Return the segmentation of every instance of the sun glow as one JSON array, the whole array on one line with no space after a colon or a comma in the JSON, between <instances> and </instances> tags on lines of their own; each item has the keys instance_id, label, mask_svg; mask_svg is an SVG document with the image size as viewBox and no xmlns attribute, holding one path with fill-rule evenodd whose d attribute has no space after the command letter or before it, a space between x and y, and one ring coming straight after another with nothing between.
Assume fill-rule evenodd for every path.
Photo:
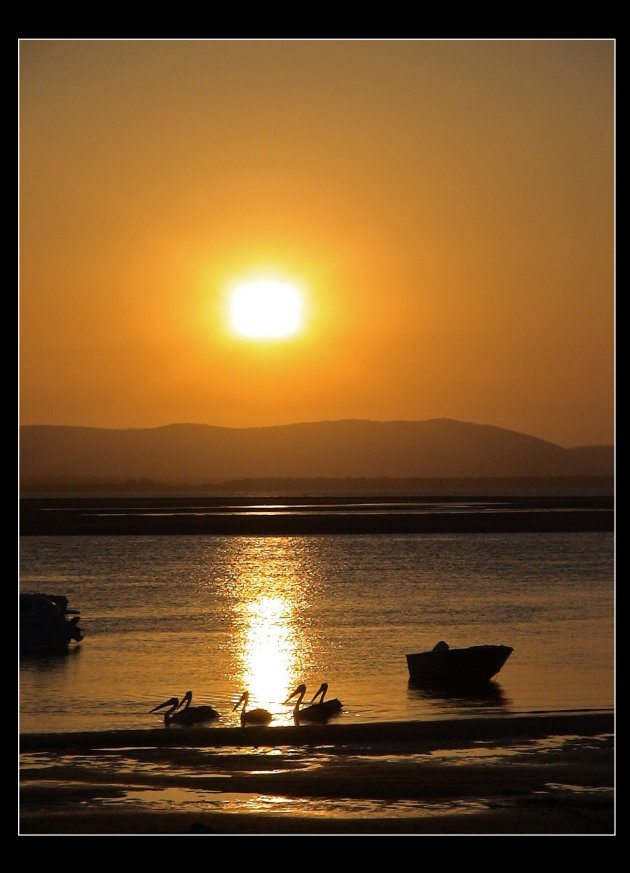
<instances>
[{"instance_id":1,"label":"sun glow","mask_svg":"<svg viewBox=\"0 0 630 873\"><path fill-rule=\"evenodd\" d=\"M261 279L239 283L231 292L229 303L229 320L234 331L244 337L263 340L284 338L295 334L302 326L303 297L294 284L271 279Z\"/></svg>"}]
</instances>

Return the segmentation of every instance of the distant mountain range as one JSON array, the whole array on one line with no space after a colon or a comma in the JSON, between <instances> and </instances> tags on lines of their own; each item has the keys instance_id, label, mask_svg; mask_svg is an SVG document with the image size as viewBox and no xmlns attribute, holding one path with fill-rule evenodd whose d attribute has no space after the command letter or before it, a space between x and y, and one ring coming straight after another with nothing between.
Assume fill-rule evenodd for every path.
<instances>
[{"instance_id":1,"label":"distant mountain range","mask_svg":"<svg viewBox=\"0 0 630 873\"><path fill-rule=\"evenodd\" d=\"M425 421L400 421L340 420L267 427L230 428L193 424L174 424L155 428L123 429L36 425L20 426L20 477L23 489L46 482L98 482L138 480L194 485L266 478L411 478L612 476L614 472L614 449L610 444L566 448L532 436L502 428L447 419L434 419Z\"/></svg>"}]
</instances>

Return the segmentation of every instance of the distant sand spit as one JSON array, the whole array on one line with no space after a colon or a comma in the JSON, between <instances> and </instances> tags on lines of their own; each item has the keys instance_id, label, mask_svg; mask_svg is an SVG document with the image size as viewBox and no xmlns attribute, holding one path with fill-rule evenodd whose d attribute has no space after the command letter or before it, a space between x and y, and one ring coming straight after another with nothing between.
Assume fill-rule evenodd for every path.
<instances>
[{"instance_id":1,"label":"distant sand spit","mask_svg":"<svg viewBox=\"0 0 630 873\"><path fill-rule=\"evenodd\" d=\"M565 532L614 531L615 516L612 497L512 499L512 509L504 509L504 498L486 499L479 510L469 508L465 511L435 507L403 507L394 511L376 502L370 511L334 511L322 499L314 511L304 512L290 505L281 509L261 505L258 512L250 512L246 506L224 508L211 499L174 498L67 499L22 499L20 503L20 535L203 535L278 536L344 534Z\"/></svg>"}]
</instances>

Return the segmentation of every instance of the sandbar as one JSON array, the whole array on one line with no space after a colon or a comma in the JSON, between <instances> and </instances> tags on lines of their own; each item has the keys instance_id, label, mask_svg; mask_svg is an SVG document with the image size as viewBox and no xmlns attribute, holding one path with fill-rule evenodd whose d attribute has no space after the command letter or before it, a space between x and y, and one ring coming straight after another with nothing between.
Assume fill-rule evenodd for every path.
<instances>
[{"instance_id":1,"label":"sandbar","mask_svg":"<svg viewBox=\"0 0 630 873\"><path fill-rule=\"evenodd\" d=\"M284 726L264 728L184 728L135 731L21 735L21 754L19 836L72 835L353 835L615 835L615 777L614 712L579 711L410 722ZM202 799L198 803L159 802L174 793L189 792Z\"/></svg>"}]
</instances>

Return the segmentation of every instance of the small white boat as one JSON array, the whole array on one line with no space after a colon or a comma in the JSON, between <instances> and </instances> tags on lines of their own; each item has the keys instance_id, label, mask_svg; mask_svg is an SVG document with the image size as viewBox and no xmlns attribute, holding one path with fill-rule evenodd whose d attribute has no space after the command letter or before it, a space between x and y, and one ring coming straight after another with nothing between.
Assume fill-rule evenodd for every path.
<instances>
[{"instance_id":1,"label":"small white boat","mask_svg":"<svg viewBox=\"0 0 630 873\"><path fill-rule=\"evenodd\" d=\"M68 608L68 600L65 596L35 593L21 593L19 607L20 629L19 641L21 654L31 654L65 652L73 642L79 643L84 637L83 632L79 625L79 610Z\"/></svg>"}]
</instances>

